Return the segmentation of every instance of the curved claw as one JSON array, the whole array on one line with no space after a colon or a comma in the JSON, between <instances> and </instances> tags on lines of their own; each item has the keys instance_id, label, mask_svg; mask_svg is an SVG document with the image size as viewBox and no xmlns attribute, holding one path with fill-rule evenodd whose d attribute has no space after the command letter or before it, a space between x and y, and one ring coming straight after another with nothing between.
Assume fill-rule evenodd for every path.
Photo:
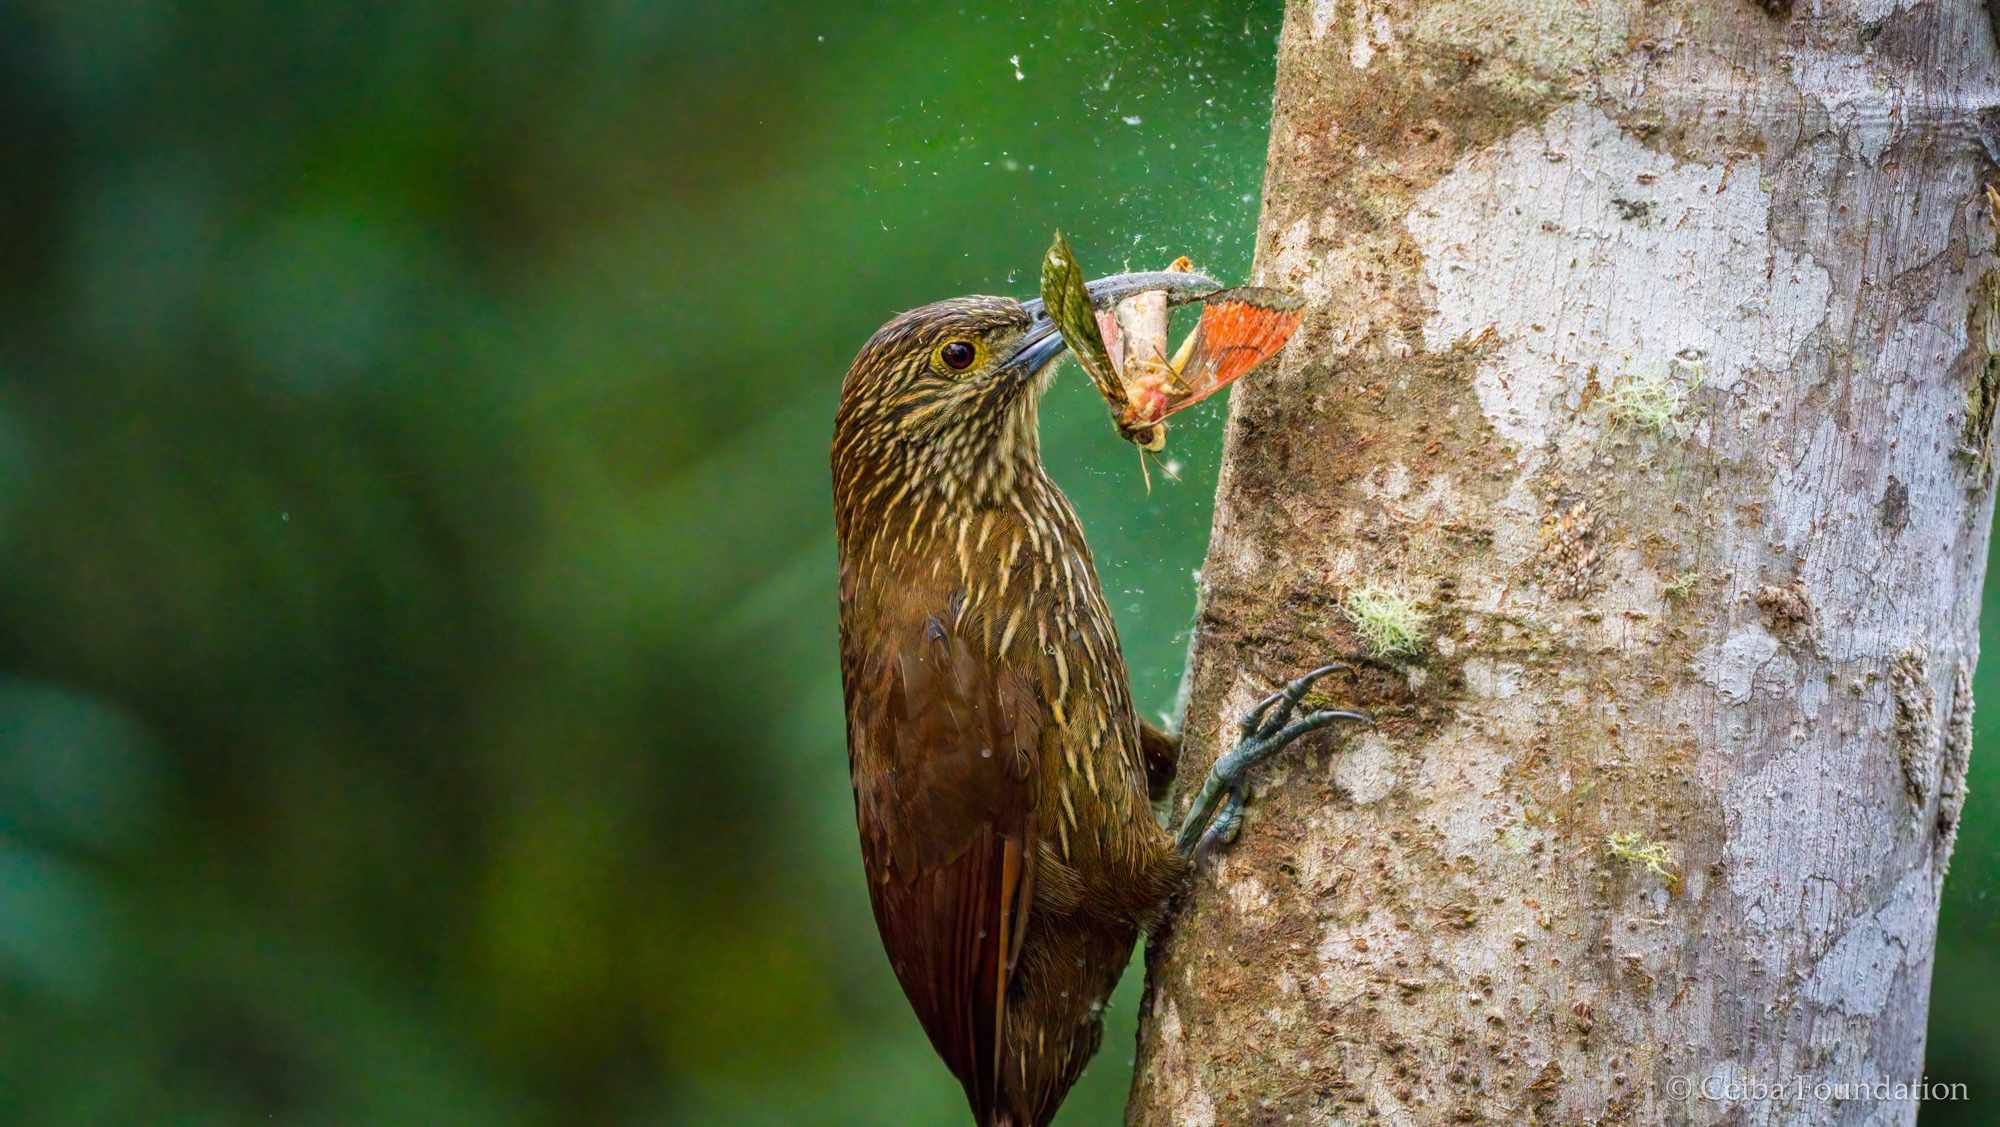
<instances>
[{"instance_id":1,"label":"curved claw","mask_svg":"<svg viewBox=\"0 0 2000 1127\"><path fill-rule=\"evenodd\" d=\"M1239 723L1238 728L1240 737L1246 739L1256 734L1270 708L1284 698L1285 691L1281 690L1263 699L1245 714Z\"/></svg>"},{"instance_id":2,"label":"curved claw","mask_svg":"<svg viewBox=\"0 0 2000 1127\"><path fill-rule=\"evenodd\" d=\"M1238 788L1229 791L1220 808L1199 840L1192 854L1192 864L1198 868L1215 849L1232 844L1238 836L1242 822L1242 790Z\"/></svg>"},{"instance_id":3,"label":"curved claw","mask_svg":"<svg viewBox=\"0 0 2000 1127\"><path fill-rule=\"evenodd\" d=\"M1269 738L1280 747L1306 733L1328 726L1337 720L1350 719L1373 725L1375 720L1372 714L1363 711L1345 710L1321 710L1292 722Z\"/></svg>"},{"instance_id":4,"label":"curved claw","mask_svg":"<svg viewBox=\"0 0 2000 1127\"><path fill-rule=\"evenodd\" d=\"M1270 738L1288 722L1292 710L1311 688L1314 683L1327 674L1339 670L1348 670L1352 668L1344 663L1335 662L1311 671L1287 684L1285 688L1267 700L1267 704L1274 700L1283 702L1277 712L1257 731L1260 738ZM1265 706L1259 705L1259 712Z\"/></svg>"},{"instance_id":5,"label":"curved claw","mask_svg":"<svg viewBox=\"0 0 2000 1127\"><path fill-rule=\"evenodd\" d=\"M1374 717L1366 712L1341 709L1321 709L1294 720L1293 710L1315 681L1333 671L1352 668L1344 663L1328 664L1288 683L1284 689L1262 700L1250 710L1238 725L1240 737L1234 747L1218 758L1175 835L1176 848L1196 863L1216 846L1233 841L1241 821L1243 782L1252 768L1303 735L1341 720L1354 720L1373 725Z\"/></svg>"},{"instance_id":6,"label":"curved claw","mask_svg":"<svg viewBox=\"0 0 2000 1127\"><path fill-rule=\"evenodd\" d=\"M1322 677L1333 672L1343 670L1351 671L1353 667L1345 662L1335 661L1308 672L1292 684L1298 684L1302 683L1308 687Z\"/></svg>"}]
</instances>

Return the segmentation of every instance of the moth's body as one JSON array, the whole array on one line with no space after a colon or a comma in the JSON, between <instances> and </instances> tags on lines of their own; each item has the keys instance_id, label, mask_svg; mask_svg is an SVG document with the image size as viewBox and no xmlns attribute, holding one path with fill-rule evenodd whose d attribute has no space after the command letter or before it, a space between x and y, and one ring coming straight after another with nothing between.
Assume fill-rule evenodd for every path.
<instances>
[{"instance_id":1,"label":"moth's body","mask_svg":"<svg viewBox=\"0 0 2000 1127\"><path fill-rule=\"evenodd\" d=\"M1170 776L1175 742L1137 719L1118 639L1074 511L1040 464L1035 401L1053 366L996 377L1003 344L1027 330L1030 315L1011 299L966 298L906 314L881 330L850 371L836 425L833 466L840 553L842 664L857 815L875 915L896 973L938 1051L959 1077L982 1124L1034 1127L1047 1123L1102 1039L1101 1013L1140 933L1177 885L1187 864L1153 814L1149 782ZM982 353L962 377L934 355L953 340L974 344ZM881 378L901 360L907 379Z\"/></svg>"}]
</instances>

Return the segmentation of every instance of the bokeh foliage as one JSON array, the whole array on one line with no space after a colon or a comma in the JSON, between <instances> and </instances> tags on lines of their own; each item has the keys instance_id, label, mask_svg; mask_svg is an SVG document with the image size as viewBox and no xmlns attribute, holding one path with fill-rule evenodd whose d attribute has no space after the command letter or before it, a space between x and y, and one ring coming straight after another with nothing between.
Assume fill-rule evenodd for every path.
<instances>
[{"instance_id":1,"label":"bokeh foliage","mask_svg":"<svg viewBox=\"0 0 2000 1127\"><path fill-rule=\"evenodd\" d=\"M960 292L1031 293L1050 229L1063 226L1088 265L1157 267L1181 252L1229 280L1247 274L1261 181L1279 4L845 2L21 0L0 7L0 1096L13 1123L961 1124L962 1102L909 1016L875 941L853 837L836 672L826 446L839 379L858 344L892 312ZM1142 486L1137 462L1072 372L1044 412L1047 458L1085 518L1146 710L1166 709L1178 677L1220 446L1215 402L1177 419L1169 445L1184 482ZM1994 967L1993 835L1984 755L1948 906L1939 978ZM1990 985L1940 991L1933 1057L1975 1084L2000 1074ZM1135 976L1127 976L1106 1048L1060 1122L1115 1123L1127 1083Z\"/></svg>"},{"instance_id":2,"label":"bokeh foliage","mask_svg":"<svg viewBox=\"0 0 2000 1127\"><path fill-rule=\"evenodd\" d=\"M840 719L826 450L839 379L862 340L894 311L960 292L1030 294L1051 228L1065 226L1092 265L1157 267L1183 251L1229 278L1247 272L1267 126L1277 5L510 2L391 3L45 0L0 15L0 816L0 1096L16 1123L959 1123L963 1102L910 1017L878 948L859 875ZM1147 708L1167 708L1177 678L1219 445L1213 406L1174 432L1185 485L1143 483L1080 379L1066 379L1047 412L1050 461L1088 518ZM1134 992L1127 986L1117 1032L1066 1121L1112 1122L1124 1097Z\"/></svg>"}]
</instances>

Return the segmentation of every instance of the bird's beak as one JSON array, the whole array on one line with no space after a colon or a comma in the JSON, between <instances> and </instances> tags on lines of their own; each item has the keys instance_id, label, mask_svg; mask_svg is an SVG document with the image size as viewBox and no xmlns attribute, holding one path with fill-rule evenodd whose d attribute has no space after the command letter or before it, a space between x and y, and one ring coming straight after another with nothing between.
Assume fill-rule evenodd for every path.
<instances>
[{"instance_id":1,"label":"bird's beak","mask_svg":"<svg viewBox=\"0 0 2000 1127\"><path fill-rule=\"evenodd\" d=\"M1157 271L1113 275L1086 283L1086 291L1096 309L1109 309L1128 296L1151 291L1165 291L1169 305L1181 305L1222 288L1220 283L1199 273ZM1030 318L1030 324L1014 351L1002 365L1002 371L1024 381L1030 380L1065 350L1066 344L1054 320L1048 315L1040 298L1020 303Z\"/></svg>"},{"instance_id":2,"label":"bird's beak","mask_svg":"<svg viewBox=\"0 0 2000 1127\"><path fill-rule=\"evenodd\" d=\"M1085 288L1094 308L1109 309L1128 296L1150 291L1165 291L1170 306L1182 305L1223 288L1221 283L1200 273L1180 271L1154 271L1112 275L1089 282ZM1036 329L1053 324L1040 297L1020 303L1031 318L1031 335Z\"/></svg>"},{"instance_id":3,"label":"bird's beak","mask_svg":"<svg viewBox=\"0 0 2000 1127\"><path fill-rule=\"evenodd\" d=\"M1031 381L1066 350L1067 345L1053 320L1045 316L1036 317L1031 313L1030 325L1020 338L1014 350L1000 366L999 374L1014 379L1025 385Z\"/></svg>"}]
</instances>

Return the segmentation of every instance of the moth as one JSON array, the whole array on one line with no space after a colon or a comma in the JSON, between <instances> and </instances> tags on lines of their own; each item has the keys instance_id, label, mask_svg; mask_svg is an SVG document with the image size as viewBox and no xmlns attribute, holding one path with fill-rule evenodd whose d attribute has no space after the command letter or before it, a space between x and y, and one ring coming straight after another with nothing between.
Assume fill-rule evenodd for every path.
<instances>
[{"instance_id":1,"label":"moth","mask_svg":"<svg viewBox=\"0 0 2000 1127\"><path fill-rule=\"evenodd\" d=\"M1148 453L1164 449L1167 417L1210 396L1277 353L1301 323L1304 303L1297 295L1265 287L1245 286L1213 292L1199 298L1203 308L1197 326L1170 357L1166 352L1171 299L1166 291L1148 291L1122 300L1111 310L1096 310L1085 291L1084 275L1063 235L1058 230L1044 262L1041 284L1042 300L1066 342L1109 405L1120 435ZM1167 269L1171 272L1188 272L1192 268L1184 256Z\"/></svg>"}]
</instances>

